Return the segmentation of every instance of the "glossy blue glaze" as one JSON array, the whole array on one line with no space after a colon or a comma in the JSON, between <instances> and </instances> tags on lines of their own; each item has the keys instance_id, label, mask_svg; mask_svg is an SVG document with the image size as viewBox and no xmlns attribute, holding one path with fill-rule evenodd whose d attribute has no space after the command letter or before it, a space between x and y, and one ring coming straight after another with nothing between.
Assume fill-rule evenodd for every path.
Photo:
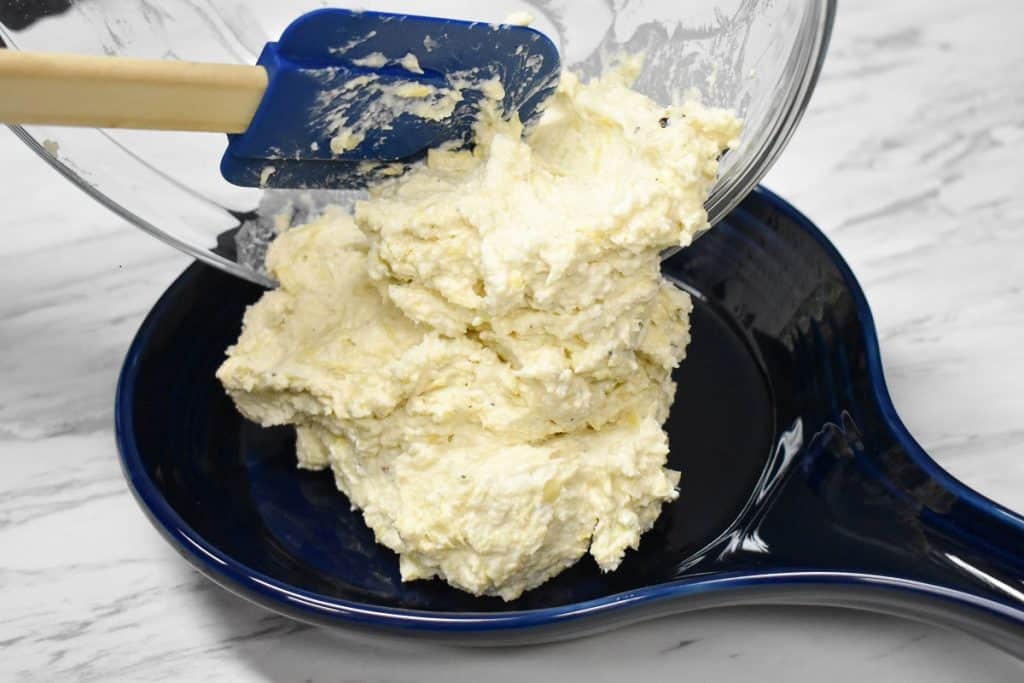
<instances>
[{"instance_id":1,"label":"glossy blue glaze","mask_svg":"<svg viewBox=\"0 0 1024 683\"><path fill-rule=\"evenodd\" d=\"M897 417L885 388L870 311L854 276L824 236L790 205L760 189L712 231L665 263L664 272L694 294L693 342L677 374L678 396L668 423L672 465L684 470L680 496L615 573L601 574L589 559L512 603L466 595L438 581L399 582L396 555L374 543L372 534L334 486L330 474L296 471L291 429L261 429L240 419L212 374L237 335L243 308L261 295L261 289L199 264L189 268L157 303L129 350L118 388L116 419L123 468L135 495L155 526L184 557L217 583L272 610L317 624L447 639L469 644L536 642L571 637L662 614L742 603L837 605L894 613L962 628L1011 651L1024 655L1024 520L956 482L921 450Z\"/></svg>"},{"instance_id":2,"label":"glossy blue glaze","mask_svg":"<svg viewBox=\"0 0 1024 683\"><path fill-rule=\"evenodd\" d=\"M443 91L456 82L476 84L495 78L507 85L500 107L507 116L516 113L523 122L531 122L558 82L560 63L557 48L545 35L527 27L334 8L311 11L289 24L278 42L266 44L257 63L267 70L268 84L261 103L245 133L228 135L229 143L220 167L226 180L239 185L287 188L362 188L390 162L411 163L444 142L467 142L479 117L482 94L479 88L461 87L461 98L450 115L434 120L379 107L381 96L378 87L416 82ZM368 120L376 125L355 147L337 154L331 150L332 122ZM422 73L412 73L397 63L410 52L416 57ZM385 65L362 62L371 56L384 56ZM374 79L352 88L356 78ZM268 166L275 170L271 175L263 172Z\"/></svg>"}]
</instances>

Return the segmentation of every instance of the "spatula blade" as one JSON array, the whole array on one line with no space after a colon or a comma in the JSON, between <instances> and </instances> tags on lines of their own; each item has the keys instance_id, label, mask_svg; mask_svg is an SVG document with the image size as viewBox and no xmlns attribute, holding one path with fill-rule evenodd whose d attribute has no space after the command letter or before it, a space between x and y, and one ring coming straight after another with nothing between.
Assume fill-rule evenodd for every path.
<instances>
[{"instance_id":1,"label":"spatula blade","mask_svg":"<svg viewBox=\"0 0 1024 683\"><path fill-rule=\"evenodd\" d=\"M322 9L304 15L287 27L279 42L266 44L258 63L268 69L269 83L261 105L245 133L231 136L221 167L224 178L237 185L288 188L360 188L380 176L396 174L425 155L427 149L446 143L461 145L471 140L472 128L484 103L490 99L506 117L517 114L526 124L535 119L557 84L560 65L557 49L545 35L527 27L342 9Z\"/></svg>"}]
</instances>

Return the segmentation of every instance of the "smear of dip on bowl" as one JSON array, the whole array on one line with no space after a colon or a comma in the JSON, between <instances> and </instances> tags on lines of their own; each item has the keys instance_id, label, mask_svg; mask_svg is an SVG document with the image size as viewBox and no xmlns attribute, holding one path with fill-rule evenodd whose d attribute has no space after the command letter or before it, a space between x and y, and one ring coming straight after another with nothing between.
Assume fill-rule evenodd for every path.
<instances>
[{"instance_id":1,"label":"smear of dip on bowl","mask_svg":"<svg viewBox=\"0 0 1024 683\"><path fill-rule=\"evenodd\" d=\"M351 214L335 207L307 225L282 233L270 248L266 266L281 285L247 310L241 336L217 374L244 416L265 425L295 424L299 467L332 470L338 487L360 509L379 542L399 553L402 580L439 577L462 590L512 600L590 554L604 571L613 571L677 493L681 473L667 468L668 442L662 427L675 391L670 372L683 359L689 338L690 297L660 277L660 251L687 243L708 224L703 205L716 176L719 155L737 143L741 125L732 113L693 102L666 108L630 88L641 62L634 57L588 84L567 72L539 122L525 137L517 121L481 120L473 150L432 150L425 164L375 187Z\"/></svg>"}]
</instances>

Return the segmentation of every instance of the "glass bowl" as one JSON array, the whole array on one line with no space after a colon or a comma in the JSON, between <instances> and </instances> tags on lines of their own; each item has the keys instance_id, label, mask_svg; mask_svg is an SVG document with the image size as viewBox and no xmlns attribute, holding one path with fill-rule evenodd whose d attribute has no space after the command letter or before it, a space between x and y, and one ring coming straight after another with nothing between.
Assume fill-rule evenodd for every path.
<instances>
[{"instance_id":1,"label":"glass bowl","mask_svg":"<svg viewBox=\"0 0 1024 683\"><path fill-rule=\"evenodd\" d=\"M696 89L706 103L734 109L746 122L740 146L723 159L719 178L706 204L712 223L721 219L749 193L782 151L808 103L824 58L835 12L835 0L496 0L485 4L463 0L360 0L329 5L497 22L515 11L528 10L535 18L534 26L551 37L560 49L563 65L585 76L597 75L620 54L642 52L647 56L636 88L664 104L676 103ZM273 285L262 269L262 251L283 214L294 223L302 221L324 203L351 201L353 193L266 191L232 186L219 176L219 161L227 140L219 134L61 128L35 125L11 127L17 135L68 179L135 226L213 266L257 283ZM158 3L129 0L50 0L36 4L0 0L0 40L14 49L253 64L265 43L276 40L286 25L301 13L329 4L312 0L162 0Z\"/></svg>"}]
</instances>

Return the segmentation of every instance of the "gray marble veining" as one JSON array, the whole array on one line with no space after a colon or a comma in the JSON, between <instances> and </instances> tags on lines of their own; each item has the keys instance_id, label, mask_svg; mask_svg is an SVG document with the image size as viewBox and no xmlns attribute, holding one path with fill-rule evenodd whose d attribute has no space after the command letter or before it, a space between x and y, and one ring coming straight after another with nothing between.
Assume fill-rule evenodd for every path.
<instances>
[{"instance_id":1,"label":"gray marble veining","mask_svg":"<svg viewBox=\"0 0 1024 683\"><path fill-rule=\"evenodd\" d=\"M695 680L864 681L1022 681L1024 665L964 636L915 623L854 612L801 609L742 609L667 618L584 640L524 650L454 650L407 642L351 641L268 614L214 587L179 559L151 528L125 488L116 459L111 429L114 382L124 350L147 309L188 260L152 239L132 230L62 180L5 131L0 134L4 223L0 262L0 680L320 681ZM925 448L955 475L1009 507L1024 510L1024 198L1024 39L1024 5L1012 0L958 0L951 2L858 0L842 3L827 67L805 121L766 183L799 206L831 236L860 278L876 315L887 376L898 411Z\"/></svg>"}]
</instances>

